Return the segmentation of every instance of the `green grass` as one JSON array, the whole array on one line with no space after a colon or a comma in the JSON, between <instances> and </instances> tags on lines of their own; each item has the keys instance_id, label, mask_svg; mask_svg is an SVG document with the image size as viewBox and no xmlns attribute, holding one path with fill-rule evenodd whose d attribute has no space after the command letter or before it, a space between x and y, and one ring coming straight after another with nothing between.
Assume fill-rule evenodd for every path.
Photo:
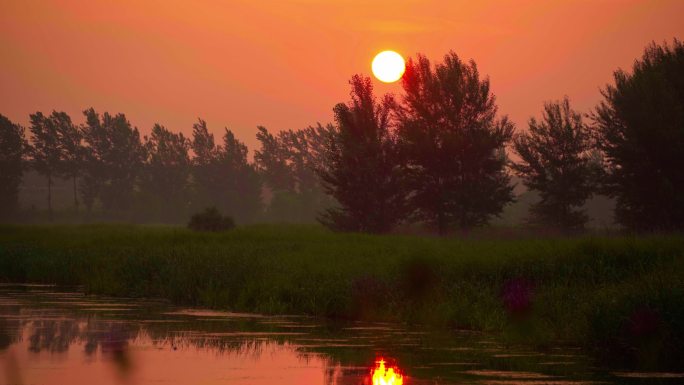
<instances>
[{"instance_id":1,"label":"green grass","mask_svg":"<svg viewBox=\"0 0 684 385\"><path fill-rule=\"evenodd\" d=\"M79 226L0 226L0 281L83 285L86 292L122 296L161 297L180 304L253 312L312 315L338 318L399 321L443 328L465 328L499 332L507 340L538 345L565 343L590 347L605 358L618 359L620 364L645 368L679 365L684 359L684 235L629 237L600 237L488 240L446 239L411 236L379 236L331 233L317 226L295 225L253 225L218 234L198 233L175 227L114 225L87 225ZM517 283L530 306L515 311L506 305L505 294L513 283Z\"/></svg>"}]
</instances>

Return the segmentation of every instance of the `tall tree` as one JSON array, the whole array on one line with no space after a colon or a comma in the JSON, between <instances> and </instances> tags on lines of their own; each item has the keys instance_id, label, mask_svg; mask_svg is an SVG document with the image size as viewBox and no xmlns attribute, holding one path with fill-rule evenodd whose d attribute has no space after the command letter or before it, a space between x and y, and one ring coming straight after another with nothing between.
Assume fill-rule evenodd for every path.
<instances>
[{"instance_id":1,"label":"tall tree","mask_svg":"<svg viewBox=\"0 0 684 385\"><path fill-rule=\"evenodd\" d=\"M101 116L92 108L84 111L86 122L82 129L87 154L88 166L87 188L81 190L89 192L96 191L104 209L114 216L120 216L125 214L132 208L136 183L142 167L145 156L145 149L141 141L138 129L132 126L123 114L111 115L106 112Z\"/></svg>"},{"instance_id":2,"label":"tall tree","mask_svg":"<svg viewBox=\"0 0 684 385\"><path fill-rule=\"evenodd\" d=\"M24 128L19 125L12 122L4 115L0 114L0 220L6 220L12 218L18 210L19 203L18 198L19 187L23 173L23 158L27 148L27 144L25 137Z\"/></svg>"},{"instance_id":3,"label":"tall tree","mask_svg":"<svg viewBox=\"0 0 684 385\"><path fill-rule=\"evenodd\" d=\"M223 146L218 148L217 167L219 174L220 186L220 196L219 207L226 213L232 216L239 222L245 223L254 220L261 211L261 181L254 165L250 164L247 159L248 151L247 146L236 138L232 132L226 128L223 139Z\"/></svg>"},{"instance_id":4,"label":"tall tree","mask_svg":"<svg viewBox=\"0 0 684 385\"><path fill-rule=\"evenodd\" d=\"M60 151L60 160L58 170L60 176L71 180L73 185L73 195L75 208L79 208L78 195L77 178L80 176L83 165L84 149L82 142L82 134L79 128L73 124L70 117L64 112L53 112L50 117L55 125L58 138L58 144Z\"/></svg>"},{"instance_id":5,"label":"tall tree","mask_svg":"<svg viewBox=\"0 0 684 385\"><path fill-rule=\"evenodd\" d=\"M405 95L399 113L399 135L401 147L406 160L406 173L410 192L410 205L416 218L432 224L443 235L452 225L464 229L486 223L491 217L499 214L505 205L513 199L510 177L505 168L507 161L504 148L511 139L514 125L505 117L497 119L497 108L488 79L481 79L476 64L472 61L466 64L452 51L433 69L428 59L420 55L414 60L409 60L402 82Z\"/></svg>"},{"instance_id":6,"label":"tall tree","mask_svg":"<svg viewBox=\"0 0 684 385\"><path fill-rule=\"evenodd\" d=\"M190 172L190 158L188 152L190 148L190 141L180 133L173 133L160 124L155 124L149 137L145 137L145 143L147 158L145 165L145 172L142 178L142 189L150 200L148 207L155 209L154 216L163 221L186 220L188 212L188 187Z\"/></svg>"},{"instance_id":7,"label":"tall tree","mask_svg":"<svg viewBox=\"0 0 684 385\"><path fill-rule=\"evenodd\" d=\"M323 125L319 123L315 126L310 126L303 130L308 144L308 162L310 167L318 174L319 171L325 171L332 156L332 145L337 133L337 130L333 124Z\"/></svg>"},{"instance_id":8,"label":"tall tree","mask_svg":"<svg viewBox=\"0 0 684 385\"><path fill-rule=\"evenodd\" d=\"M53 218L52 196L53 178L60 173L61 149L59 142L59 136L57 126L57 119L46 116L40 111L30 115L31 148L30 150L32 167L41 175L46 176L48 191L47 198L49 217L51 221ZM60 114L53 111L53 115Z\"/></svg>"},{"instance_id":9,"label":"tall tree","mask_svg":"<svg viewBox=\"0 0 684 385\"><path fill-rule=\"evenodd\" d=\"M399 155L397 149L395 136L390 127L390 115L395 101L388 94L379 101L374 97L372 84L369 78L356 75L351 80L351 101L347 104L337 104L334 109L337 131L330 145L330 155L328 168L320 171L325 190L328 194L335 198L339 206L327 210L320 218L321 222L332 229L345 231L380 232L389 231L404 218L405 210Z\"/></svg>"},{"instance_id":10,"label":"tall tree","mask_svg":"<svg viewBox=\"0 0 684 385\"><path fill-rule=\"evenodd\" d=\"M248 151L246 145L239 141L230 130L226 129L223 138L223 145L216 145L213 134L208 131L206 122L200 119L193 127L192 151L195 155L192 161L193 179L198 202L195 203L196 208L215 206L225 213L233 217L239 222L248 222L254 220L261 210L261 181L253 165L249 164L247 159Z\"/></svg>"},{"instance_id":11,"label":"tall tree","mask_svg":"<svg viewBox=\"0 0 684 385\"><path fill-rule=\"evenodd\" d=\"M315 189L317 177L310 163L309 146L308 139L304 130L286 130L279 133L278 137L280 145L283 149L285 158L290 170L290 174L294 185L294 190L303 195L310 195L313 189Z\"/></svg>"},{"instance_id":12,"label":"tall tree","mask_svg":"<svg viewBox=\"0 0 684 385\"><path fill-rule=\"evenodd\" d=\"M532 205L530 222L564 230L579 230L583 228L588 218L581 208L594 191L596 165L591 154L592 146L589 129L583 124L581 115L571 109L569 100L566 96L562 101L545 103L541 122L532 117L529 122L529 131L517 134L514 138L513 147L520 158L519 162L513 163L512 167L521 178L526 187L539 193L540 201Z\"/></svg>"},{"instance_id":13,"label":"tall tree","mask_svg":"<svg viewBox=\"0 0 684 385\"><path fill-rule=\"evenodd\" d=\"M208 131L206 121L199 119L198 123L194 123L191 145L194 156L191 161L192 165L192 175L194 190L194 199L193 206L195 210L217 205L217 199L214 186L218 185L218 180L216 168L218 153L213 134Z\"/></svg>"},{"instance_id":14,"label":"tall tree","mask_svg":"<svg viewBox=\"0 0 684 385\"><path fill-rule=\"evenodd\" d=\"M281 131L278 136L278 140L282 143L287 158L287 162L294 180L295 194L291 194L289 205L292 213L288 215L289 219L299 222L307 222L314 221L320 213L331 207L333 202L324 192L317 170L322 170L326 160L326 141L330 140L335 130L331 124L324 126L318 123L317 126L310 126L305 129Z\"/></svg>"},{"instance_id":15,"label":"tall tree","mask_svg":"<svg viewBox=\"0 0 684 385\"><path fill-rule=\"evenodd\" d=\"M329 200L323 191L315 170L315 156L316 136L323 128L320 124L317 128L311 127L307 129L281 131L276 135L271 135L262 126L256 137L263 143L255 156L255 160L260 168L261 174L272 194L265 216L270 220L296 222L308 222L315 221L318 213Z\"/></svg>"},{"instance_id":16,"label":"tall tree","mask_svg":"<svg viewBox=\"0 0 684 385\"><path fill-rule=\"evenodd\" d=\"M283 145L282 140L268 132L265 127L259 125L256 137L261 146L260 149L255 151L254 158L257 169L262 176L267 186L274 192L283 191L294 191L295 187L295 178L288 164L288 155L286 149Z\"/></svg>"},{"instance_id":17,"label":"tall tree","mask_svg":"<svg viewBox=\"0 0 684 385\"><path fill-rule=\"evenodd\" d=\"M634 62L631 74L619 69L614 74L614 84L606 86L602 93L604 98L592 115L597 136L597 146L603 153L606 165L605 191L616 199L616 218L622 225L635 230L679 230L684 229L684 151L684 45L675 39L671 47L667 43L660 45L653 43L647 47L641 59Z\"/></svg>"}]
</instances>

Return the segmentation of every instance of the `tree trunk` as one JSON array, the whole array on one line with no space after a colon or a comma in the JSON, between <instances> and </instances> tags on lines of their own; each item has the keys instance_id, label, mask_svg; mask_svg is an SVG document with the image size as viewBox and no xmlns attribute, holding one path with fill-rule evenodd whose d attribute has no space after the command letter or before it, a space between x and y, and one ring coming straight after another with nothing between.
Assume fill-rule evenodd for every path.
<instances>
[{"instance_id":1,"label":"tree trunk","mask_svg":"<svg viewBox=\"0 0 684 385\"><path fill-rule=\"evenodd\" d=\"M77 196L77 179L76 175L73 175L73 189L74 199L74 203L76 210L78 210L79 204Z\"/></svg>"},{"instance_id":2,"label":"tree trunk","mask_svg":"<svg viewBox=\"0 0 684 385\"><path fill-rule=\"evenodd\" d=\"M51 174L48 174L48 195L47 199L48 201L48 205L49 221L52 222L53 220L53 211L52 206L51 193L52 181Z\"/></svg>"},{"instance_id":3,"label":"tree trunk","mask_svg":"<svg viewBox=\"0 0 684 385\"><path fill-rule=\"evenodd\" d=\"M438 177L437 182L439 205L439 210L437 214L437 222L438 232L439 236L445 236L448 229L448 225L444 206L445 206L443 190L443 185L442 178Z\"/></svg>"},{"instance_id":4,"label":"tree trunk","mask_svg":"<svg viewBox=\"0 0 684 385\"><path fill-rule=\"evenodd\" d=\"M438 213L437 223L438 227L438 234L441 236L445 236L447 232L447 225L445 215L443 211Z\"/></svg>"}]
</instances>

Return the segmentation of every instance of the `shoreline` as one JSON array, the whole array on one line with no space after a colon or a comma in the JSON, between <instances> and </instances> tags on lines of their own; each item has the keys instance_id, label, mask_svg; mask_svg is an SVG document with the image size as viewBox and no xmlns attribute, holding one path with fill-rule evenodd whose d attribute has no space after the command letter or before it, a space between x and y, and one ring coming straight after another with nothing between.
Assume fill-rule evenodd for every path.
<instances>
[{"instance_id":1,"label":"shoreline","mask_svg":"<svg viewBox=\"0 0 684 385\"><path fill-rule=\"evenodd\" d=\"M659 368L677 368L683 356L684 290L684 235L555 238L510 240L441 238L395 235L334 234L314 225L252 225L217 234L195 233L180 227L124 225L43 226L2 226L0 234L0 282L29 282L83 286L85 293L123 297L161 298L177 305L266 314L294 314L345 320L386 321L439 329L466 329L500 334L504 340L540 348L554 344L581 346L594 352L600 360L617 360L618 366L643 367L645 361L639 355L646 345L658 345L656 363Z\"/></svg>"}]
</instances>

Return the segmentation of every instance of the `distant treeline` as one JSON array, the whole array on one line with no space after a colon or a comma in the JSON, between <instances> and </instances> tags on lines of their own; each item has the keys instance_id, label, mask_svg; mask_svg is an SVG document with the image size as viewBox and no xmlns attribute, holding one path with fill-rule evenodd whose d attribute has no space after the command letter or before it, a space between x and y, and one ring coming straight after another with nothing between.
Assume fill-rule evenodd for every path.
<instances>
[{"instance_id":1,"label":"distant treeline","mask_svg":"<svg viewBox=\"0 0 684 385\"><path fill-rule=\"evenodd\" d=\"M10 221L19 214L18 192L24 170L31 168L46 178L48 210L52 217L52 188L55 178L72 180L74 206L86 213L105 213L108 219L183 223L192 213L213 206L242 223L266 219L318 220L335 231L387 232L405 223L422 223L442 233L487 224L514 200L512 175L517 175L526 187L540 196L529 212L529 224L566 231L583 230L588 218L582 208L593 194L604 194L616 200L615 219L626 228L641 231L681 230L684 224L684 45L676 39L672 44L651 44L629 73L618 69L614 74L614 83L602 89L603 101L586 115L573 110L567 97L545 103L541 119L530 118L528 129L517 131L506 116L500 116L488 78L481 76L474 61L464 62L452 51L434 66L422 54L408 61L402 81L404 93L398 98L388 95L376 99L370 79L357 75L351 79L351 101L334 106L334 123L272 134L265 127L258 127L257 138L260 144L250 162L247 147L227 128L219 144L201 119L195 124L190 138L156 123L149 136L142 136L123 114L97 113L93 108L84 111L85 123L76 126L65 112L31 114L28 141L23 127L0 115L0 217ZM517 154L512 161L506 151Z\"/></svg>"}]
</instances>

